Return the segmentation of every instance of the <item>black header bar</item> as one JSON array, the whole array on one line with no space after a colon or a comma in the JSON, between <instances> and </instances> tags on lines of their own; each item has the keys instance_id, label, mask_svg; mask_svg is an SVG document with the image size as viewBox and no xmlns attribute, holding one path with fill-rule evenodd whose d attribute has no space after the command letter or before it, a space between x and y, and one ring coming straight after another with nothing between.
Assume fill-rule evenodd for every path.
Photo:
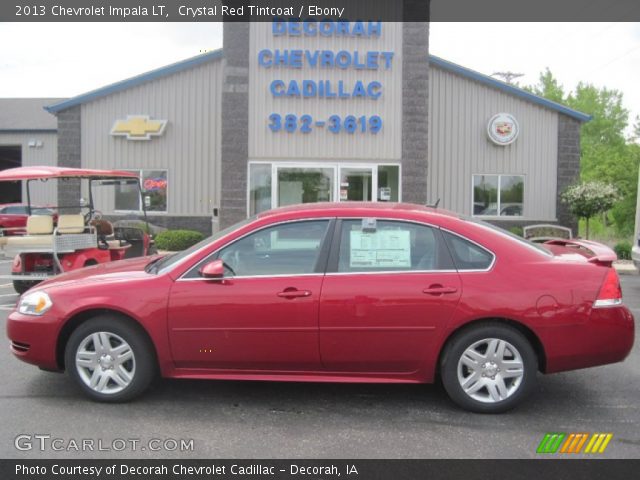
<instances>
[{"instance_id":1,"label":"black header bar","mask_svg":"<svg viewBox=\"0 0 640 480\"><path fill-rule=\"evenodd\" d=\"M546 21L587 21L602 22L621 21L625 22L640 21L640 1L636 0L265 0L81 0L3 0L0 4L0 22L205 22L272 21L274 17L321 21L396 21L419 22L434 21L438 22L461 21L482 22L501 21L537 22Z\"/></svg>"},{"instance_id":2,"label":"black header bar","mask_svg":"<svg viewBox=\"0 0 640 480\"><path fill-rule=\"evenodd\" d=\"M390 480L485 480L490 479L531 480L549 479L558 480L581 479L626 480L637 477L637 473L640 469L640 460L555 460L549 459L527 460L303 460L224 460L0 460L0 477L4 480L34 480L126 480L133 479L158 480L199 479L216 480L301 480Z\"/></svg>"}]
</instances>

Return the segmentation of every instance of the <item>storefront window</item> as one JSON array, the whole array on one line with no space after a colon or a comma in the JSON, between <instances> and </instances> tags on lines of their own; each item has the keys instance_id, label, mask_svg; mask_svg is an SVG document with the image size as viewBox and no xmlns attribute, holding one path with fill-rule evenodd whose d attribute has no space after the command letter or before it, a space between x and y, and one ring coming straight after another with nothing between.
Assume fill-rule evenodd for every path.
<instances>
[{"instance_id":1,"label":"storefront window","mask_svg":"<svg viewBox=\"0 0 640 480\"><path fill-rule=\"evenodd\" d=\"M524 177L519 175L473 175L473 215L478 216L523 216L524 185Z\"/></svg>"},{"instance_id":2,"label":"storefront window","mask_svg":"<svg viewBox=\"0 0 640 480\"><path fill-rule=\"evenodd\" d=\"M399 184L400 168L396 165L380 165L378 168L378 183L377 200L383 202L399 202Z\"/></svg>"},{"instance_id":3,"label":"storefront window","mask_svg":"<svg viewBox=\"0 0 640 480\"><path fill-rule=\"evenodd\" d=\"M141 181L143 193L142 198L146 210L150 212L167 212L167 198L168 178L166 170L129 170L139 175ZM142 211L142 207L137 185L124 181L115 187L115 210L120 211Z\"/></svg>"},{"instance_id":4,"label":"storefront window","mask_svg":"<svg viewBox=\"0 0 640 480\"><path fill-rule=\"evenodd\" d=\"M248 214L253 215L274 208L295 204L338 201L363 201L396 202L401 201L400 188L400 165L359 164L343 165L335 163L309 164L295 164L288 162L280 162L270 163L252 162L249 166L248 195Z\"/></svg>"},{"instance_id":5,"label":"storefront window","mask_svg":"<svg viewBox=\"0 0 640 480\"><path fill-rule=\"evenodd\" d=\"M332 196L334 173L334 169L330 168L308 168L280 167L277 169L278 193L278 206L283 206L304 203L326 202L333 200Z\"/></svg>"},{"instance_id":6,"label":"storefront window","mask_svg":"<svg viewBox=\"0 0 640 480\"><path fill-rule=\"evenodd\" d=\"M340 169L340 201L371 201L372 187L372 167L363 168L357 167L344 167Z\"/></svg>"},{"instance_id":7,"label":"storefront window","mask_svg":"<svg viewBox=\"0 0 640 480\"><path fill-rule=\"evenodd\" d=\"M271 202L272 174L272 164L251 164L249 175L249 202L250 216L262 212L272 208Z\"/></svg>"}]
</instances>

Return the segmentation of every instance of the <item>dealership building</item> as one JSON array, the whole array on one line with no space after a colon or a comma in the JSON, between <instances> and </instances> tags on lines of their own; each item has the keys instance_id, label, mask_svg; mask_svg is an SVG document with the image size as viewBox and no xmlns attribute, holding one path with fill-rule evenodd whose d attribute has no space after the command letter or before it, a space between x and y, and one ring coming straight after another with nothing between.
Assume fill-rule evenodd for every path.
<instances>
[{"instance_id":1,"label":"dealership building","mask_svg":"<svg viewBox=\"0 0 640 480\"><path fill-rule=\"evenodd\" d=\"M428 204L482 218L507 227L535 223L559 223L575 227L575 222L559 199L559 192L577 179L579 172L581 124L591 117L474 71L429 54L428 23L342 22L260 22L224 24L224 47L69 99L47 103L54 137L45 144L58 146L54 162L61 166L133 170L140 173L145 194L141 202L129 184L98 192L95 205L105 214L115 217L138 215L145 206L154 224L172 228L187 228L210 232L262 211L289 204L325 201L400 201ZM67 204L82 194L77 186L57 189L58 204ZM22 141L22 164L30 164L28 140L36 134L27 131ZM13 140L0 130L0 151Z\"/></svg>"}]
</instances>

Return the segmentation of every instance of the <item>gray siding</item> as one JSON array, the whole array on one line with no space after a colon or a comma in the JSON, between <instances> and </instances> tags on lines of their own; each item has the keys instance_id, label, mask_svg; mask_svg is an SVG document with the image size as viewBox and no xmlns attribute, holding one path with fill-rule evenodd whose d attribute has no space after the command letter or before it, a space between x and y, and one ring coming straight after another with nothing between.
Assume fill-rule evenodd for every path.
<instances>
[{"instance_id":1,"label":"gray siding","mask_svg":"<svg viewBox=\"0 0 640 480\"><path fill-rule=\"evenodd\" d=\"M431 201L441 198L440 207L466 214L472 214L472 174L516 174L525 176L525 192L523 217L513 217L514 221L533 220L556 221L556 202L558 139L558 113L544 108L431 65L429 76L430 89L429 94L429 161L427 198ZM508 146L496 146L487 137L487 123L492 116L501 112L507 112L515 115L520 127L520 134L516 142Z\"/></svg>"},{"instance_id":2,"label":"gray siding","mask_svg":"<svg viewBox=\"0 0 640 480\"><path fill-rule=\"evenodd\" d=\"M53 165L57 165L57 134L54 132L38 132L24 133L0 132L0 146L14 146L21 145L22 149L22 166ZM31 196L33 204L42 205L55 205L57 202L57 195L56 180L44 183L40 182L31 185ZM29 148L28 143L31 139L42 142L42 148ZM26 182L23 182L23 201L26 201L26 191L25 186Z\"/></svg>"},{"instance_id":3,"label":"gray siding","mask_svg":"<svg viewBox=\"0 0 640 480\"><path fill-rule=\"evenodd\" d=\"M86 168L121 169L168 169L168 216L210 216L213 208L219 206L220 178L220 143L221 93L223 60L214 61L107 96L82 105L82 165ZM165 119L169 121L162 137L153 137L148 141L132 141L125 138L111 136L110 131L115 121L136 114L150 115L152 119ZM96 206L105 213L113 213L114 201L111 189L106 188L96 196Z\"/></svg>"}]
</instances>

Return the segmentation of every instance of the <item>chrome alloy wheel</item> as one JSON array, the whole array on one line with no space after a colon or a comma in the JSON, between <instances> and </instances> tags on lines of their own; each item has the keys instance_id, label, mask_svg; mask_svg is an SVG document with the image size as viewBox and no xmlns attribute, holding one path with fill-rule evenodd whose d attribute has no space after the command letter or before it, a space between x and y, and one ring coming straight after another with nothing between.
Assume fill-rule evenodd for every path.
<instances>
[{"instance_id":1,"label":"chrome alloy wheel","mask_svg":"<svg viewBox=\"0 0 640 480\"><path fill-rule=\"evenodd\" d=\"M470 397L477 401L485 403L495 403L503 401L513 395L519 388L523 380L524 368L522 356L514 346L505 340L494 338L486 338L472 344L462 353L457 366L457 377L462 390Z\"/></svg>"},{"instance_id":2,"label":"chrome alloy wheel","mask_svg":"<svg viewBox=\"0 0 640 480\"><path fill-rule=\"evenodd\" d=\"M81 341L76 351L75 360L75 366L80 377L87 386L98 393L107 394L116 394L127 388L134 378L136 365L133 351L130 345L121 337L113 333L101 331L90 334Z\"/></svg>"}]
</instances>

